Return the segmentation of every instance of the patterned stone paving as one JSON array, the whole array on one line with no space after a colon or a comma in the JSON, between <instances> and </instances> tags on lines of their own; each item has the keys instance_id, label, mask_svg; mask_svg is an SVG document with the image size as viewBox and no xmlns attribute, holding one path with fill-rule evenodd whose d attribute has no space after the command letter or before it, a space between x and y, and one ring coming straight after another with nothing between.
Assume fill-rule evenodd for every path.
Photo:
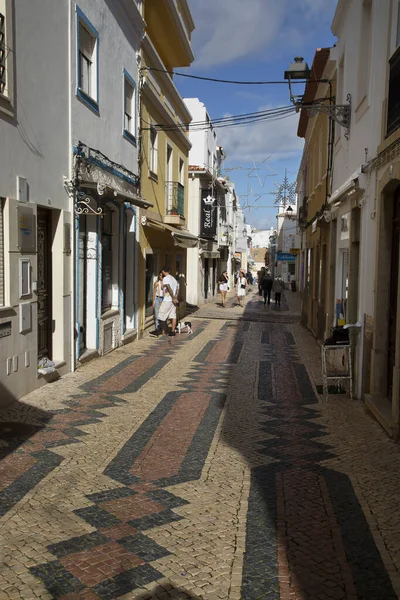
<instances>
[{"instance_id":1,"label":"patterned stone paving","mask_svg":"<svg viewBox=\"0 0 400 600\"><path fill-rule=\"evenodd\" d=\"M314 386L320 382L319 347L300 325L290 292L284 295L281 308L264 307L257 294L251 293L243 310L231 298L226 309L208 304L191 317L194 334L159 340L147 338L90 363L75 373L33 393L0 414L0 542L3 554L0 569L0 599L14 599L111 600L115 598L165 599L170 598L320 600L391 600L400 596L400 542L400 449L364 411L361 403L337 395L324 404Z\"/></svg>"}]
</instances>

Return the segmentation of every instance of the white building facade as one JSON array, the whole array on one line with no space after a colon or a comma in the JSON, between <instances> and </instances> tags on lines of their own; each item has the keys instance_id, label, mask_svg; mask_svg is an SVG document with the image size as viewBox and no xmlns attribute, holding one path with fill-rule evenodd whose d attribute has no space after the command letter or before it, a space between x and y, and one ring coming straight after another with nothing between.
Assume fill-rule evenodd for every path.
<instances>
[{"instance_id":1,"label":"white building facade","mask_svg":"<svg viewBox=\"0 0 400 600\"><path fill-rule=\"evenodd\" d=\"M71 164L70 181L77 214L75 224L76 243L75 270L75 358L80 361L98 354L104 354L135 337L137 330L137 296L136 283L138 246L137 231L137 206L146 206L138 199L138 94L140 55L140 43L144 33L144 21L141 13L142 3L122 0L111 4L103 0L83 0L70 5L70 55L71 73L70 103L71 107L70 140Z\"/></svg>"},{"instance_id":2,"label":"white building facade","mask_svg":"<svg viewBox=\"0 0 400 600\"><path fill-rule=\"evenodd\" d=\"M220 175L221 164L225 156L222 147L218 146L216 133L204 104L197 98L183 99L192 116L193 124L189 130L189 138L192 145L189 155L189 181L188 226L190 233L201 238L201 248L187 248L187 300L190 304L198 305L215 300L218 289L218 279L222 271L226 269L232 273L230 249L234 239L233 215L235 210L234 195L234 187L227 182Z\"/></svg>"},{"instance_id":3,"label":"white building facade","mask_svg":"<svg viewBox=\"0 0 400 600\"><path fill-rule=\"evenodd\" d=\"M72 365L72 333L71 320L72 298L72 241L73 221L70 198L64 188L63 177L68 176L69 159L68 144L69 137L68 50L69 37L68 22L68 3L61 3L56 12L52 0L33 0L28 3L0 0L1 51L0 79L0 255L0 407L43 384L44 380L38 373L39 362L49 358L56 363L56 374L70 370Z\"/></svg>"},{"instance_id":4,"label":"white building facade","mask_svg":"<svg viewBox=\"0 0 400 600\"><path fill-rule=\"evenodd\" d=\"M335 296L332 300L332 323L360 324L353 335L356 347L355 366L356 395L364 400L390 434L398 436L400 420L400 304L399 298L400 140L400 10L399 3L386 0L342 1L338 4L331 31L339 38L336 47L336 72L331 77L337 81L336 104L345 104L351 101L351 125L349 131L336 125L332 194L329 201L331 213L331 236L336 263L335 278Z\"/></svg>"},{"instance_id":5,"label":"white building facade","mask_svg":"<svg viewBox=\"0 0 400 600\"><path fill-rule=\"evenodd\" d=\"M72 370L83 355L102 354L135 337L137 326L135 267L137 247L136 208L149 205L138 198L138 117L137 94L141 39L144 31L141 2L89 0L63 2L56 10L50 0L21 3L10 0L0 0L0 59L0 136L5 142L0 147L0 395L2 405L22 396L51 378Z\"/></svg>"}]
</instances>

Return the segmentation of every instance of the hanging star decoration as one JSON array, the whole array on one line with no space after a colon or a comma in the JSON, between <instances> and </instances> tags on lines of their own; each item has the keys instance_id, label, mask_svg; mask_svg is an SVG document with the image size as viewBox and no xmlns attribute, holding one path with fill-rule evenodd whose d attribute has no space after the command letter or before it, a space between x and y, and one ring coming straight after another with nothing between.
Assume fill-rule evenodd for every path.
<instances>
[{"instance_id":1,"label":"hanging star decoration","mask_svg":"<svg viewBox=\"0 0 400 600\"><path fill-rule=\"evenodd\" d=\"M256 178L261 188L263 188L265 184L267 177L276 176L277 174L266 162L271 158L271 155L259 162L258 164L253 157L252 160L254 168L249 171L248 176L250 178ZM267 173L262 176L260 175L263 171Z\"/></svg>"},{"instance_id":2,"label":"hanging star decoration","mask_svg":"<svg viewBox=\"0 0 400 600\"><path fill-rule=\"evenodd\" d=\"M275 204L285 207L296 204L296 181L290 183L285 171L285 175L282 183L275 182L275 190L270 193L275 196Z\"/></svg>"}]
</instances>

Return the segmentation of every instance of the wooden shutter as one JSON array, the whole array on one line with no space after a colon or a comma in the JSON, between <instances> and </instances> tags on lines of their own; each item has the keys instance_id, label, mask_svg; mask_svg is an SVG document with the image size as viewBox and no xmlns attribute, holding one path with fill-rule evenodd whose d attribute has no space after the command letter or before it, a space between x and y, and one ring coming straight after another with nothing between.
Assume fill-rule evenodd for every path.
<instances>
[{"instance_id":1,"label":"wooden shutter","mask_svg":"<svg viewBox=\"0 0 400 600\"><path fill-rule=\"evenodd\" d=\"M93 63L93 55L96 42L96 39L88 30L81 21L79 24L79 51L89 60Z\"/></svg>"},{"instance_id":2,"label":"wooden shutter","mask_svg":"<svg viewBox=\"0 0 400 600\"><path fill-rule=\"evenodd\" d=\"M133 106L134 88L130 82L126 79L125 80L125 114L128 115L131 119L133 116Z\"/></svg>"},{"instance_id":3,"label":"wooden shutter","mask_svg":"<svg viewBox=\"0 0 400 600\"><path fill-rule=\"evenodd\" d=\"M3 212L4 200L0 198L0 306L4 306L4 240L3 219Z\"/></svg>"}]
</instances>

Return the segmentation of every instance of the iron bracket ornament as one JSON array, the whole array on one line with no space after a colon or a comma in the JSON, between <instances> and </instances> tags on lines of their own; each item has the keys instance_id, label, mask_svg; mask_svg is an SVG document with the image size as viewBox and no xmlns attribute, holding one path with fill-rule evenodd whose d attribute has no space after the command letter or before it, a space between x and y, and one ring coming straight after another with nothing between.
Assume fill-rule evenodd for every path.
<instances>
[{"instance_id":1,"label":"iron bracket ornament","mask_svg":"<svg viewBox=\"0 0 400 600\"><path fill-rule=\"evenodd\" d=\"M76 192L75 213L77 215L88 214L101 215L103 212L102 207L96 205L95 207L92 206L92 202L95 203L94 199L82 191Z\"/></svg>"},{"instance_id":2,"label":"iron bracket ornament","mask_svg":"<svg viewBox=\"0 0 400 600\"><path fill-rule=\"evenodd\" d=\"M328 115L328 117L338 124L346 129L345 137L348 141L350 135L351 113L351 94L348 94L346 98L348 103L343 105L332 105L319 103L317 104L311 104L308 106L304 104L301 104L301 109L305 109L309 117L312 117L319 113L323 113Z\"/></svg>"}]
</instances>

